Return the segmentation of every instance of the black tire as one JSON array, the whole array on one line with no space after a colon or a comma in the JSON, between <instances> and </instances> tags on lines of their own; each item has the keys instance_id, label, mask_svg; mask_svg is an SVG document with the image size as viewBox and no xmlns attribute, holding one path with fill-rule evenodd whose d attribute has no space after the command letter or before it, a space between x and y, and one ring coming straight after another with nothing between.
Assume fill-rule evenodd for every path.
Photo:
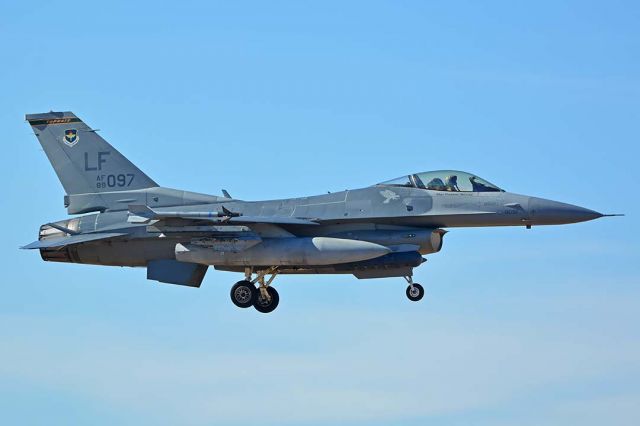
<instances>
[{"instance_id":1,"label":"black tire","mask_svg":"<svg viewBox=\"0 0 640 426\"><path fill-rule=\"evenodd\" d=\"M275 288L271 287L267 287L267 291L271 299L270 301L262 297L261 293L259 289L256 290L257 294L253 305L256 310L262 313L269 313L275 310L279 303L279 295Z\"/></svg>"},{"instance_id":2,"label":"black tire","mask_svg":"<svg viewBox=\"0 0 640 426\"><path fill-rule=\"evenodd\" d=\"M412 287L411 285L407 287L406 292L407 297L412 301L416 302L420 300L424 297L424 292L425 294L424 288L419 284L414 282L413 287L413 293L412 291Z\"/></svg>"},{"instance_id":3,"label":"black tire","mask_svg":"<svg viewBox=\"0 0 640 426\"><path fill-rule=\"evenodd\" d=\"M247 281L239 281L231 288L230 295L232 302L237 306L241 308L247 308L253 305L255 301L258 291L255 286L251 282Z\"/></svg>"}]
</instances>

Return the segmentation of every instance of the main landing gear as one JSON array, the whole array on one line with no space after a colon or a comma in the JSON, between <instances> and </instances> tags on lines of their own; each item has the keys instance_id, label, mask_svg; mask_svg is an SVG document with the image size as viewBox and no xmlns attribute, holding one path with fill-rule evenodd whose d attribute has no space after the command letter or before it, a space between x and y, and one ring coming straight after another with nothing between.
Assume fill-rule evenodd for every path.
<instances>
[{"instance_id":1,"label":"main landing gear","mask_svg":"<svg viewBox=\"0 0 640 426\"><path fill-rule=\"evenodd\" d=\"M278 266L257 272L252 280L253 272L253 268L245 268L245 279L232 286L230 293L231 300L237 306L241 308L248 308L252 306L258 311L262 313L269 313L275 310L279 303L279 295L275 288L270 286L278 274ZM425 291L422 285L413 282L412 276L404 276L409 285L406 290L406 295L409 300L416 302L420 300L424 297ZM271 276L266 280L267 274Z\"/></svg>"},{"instance_id":2,"label":"main landing gear","mask_svg":"<svg viewBox=\"0 0 640 426\"><path fill-rule=\"evenodd\" d=\"M266 270L256 273L256 277L252 280L252 268L245 268L245 280L239 281L231 288L230 295L232 302L237 306L241 308L247 308L252 306L258 311L264 313L269 313L277 308L279 301L279 295L275 288L271 287L270 285L278 274L277 267L271 267ZM265 281L265 275L270 275L269 279ZM254 286L257 281L258 287Z\"/></svg>"},{"instance_id":3,"label":"main landing gear","mask_svg":"<svg viewBox=\"0 0 640 426\"><path fill-rule=\"evenodd\" d=\"M412 276L404 276L405 280L409 283L409 285L406 290L406 294L409 300L416 302L422 299L424 296L425 291L422 285L413 282Z\"/></svg>"}]
</instances>

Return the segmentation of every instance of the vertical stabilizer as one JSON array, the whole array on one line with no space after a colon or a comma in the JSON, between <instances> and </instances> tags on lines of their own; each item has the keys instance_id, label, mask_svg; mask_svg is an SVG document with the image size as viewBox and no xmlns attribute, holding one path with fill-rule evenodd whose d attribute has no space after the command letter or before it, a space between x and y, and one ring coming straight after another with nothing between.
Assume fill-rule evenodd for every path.
<instances>
[{"instance_id":1,"label":"vertical stabilizer","mask_svg":"<svg viewBox=\"0 0 640 426\"><path fill-rule=\"evenodd\" d=\"M75 115L71 112L51 112L38 114L28 114L26 117L68 195L124 191L143 189L158 186L157 184Z\"/></svg>"}]
</instances>

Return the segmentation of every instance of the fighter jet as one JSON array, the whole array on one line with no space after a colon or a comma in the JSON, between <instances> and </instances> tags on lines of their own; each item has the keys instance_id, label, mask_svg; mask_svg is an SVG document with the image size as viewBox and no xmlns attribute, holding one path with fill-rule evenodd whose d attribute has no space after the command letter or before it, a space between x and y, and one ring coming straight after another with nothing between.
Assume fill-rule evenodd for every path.
<instances>
[{"instance_id":1,"label":"fighter jet","mask_svg":"<svg viewBox=\"0 0 640 426\"><path fill-rule=\"evenodd\" d=\"M73 217L40 225L38 240L21 248L38 250L45 261L146 268L147 280L199 288L208 268L241 273L244 277L231 287L230 300L240 308L253 307L261 313L272 312L278 305L280 296L272 284L279 274L350 274L359 279L398 277L407 280L406 296L413 302L424 297L424 287L413 281L413 270L427 260L423 256L440 252L447 228L472 227L560 225L592 220L606 215L582 207L525 195L510 193L471 173L449 170L414 173L363 188L300 198L260 201L245 201L232 198L224 189L222 197L161 187L70 111L25 115L65 190L64 205Z\"/></svg>"}]
</instances>

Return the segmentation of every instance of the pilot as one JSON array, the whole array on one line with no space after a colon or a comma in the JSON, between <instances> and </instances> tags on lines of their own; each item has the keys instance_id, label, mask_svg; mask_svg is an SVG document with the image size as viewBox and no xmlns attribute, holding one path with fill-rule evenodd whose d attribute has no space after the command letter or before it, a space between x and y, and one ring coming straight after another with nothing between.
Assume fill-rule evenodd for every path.
<instances>
[{"instance_id":1,"label":"pilot","mask_svg":"<svg viewBox=\"0 0 640 426\"><path fill-rule=\"evenodd\" d=\"M433 178L427 185L427 189L432 190L440 191L444 191L447 189L446 188L443 182L440 178Z\"/></svg>"},{"instance_id":2,"label":"pilot","mask_svg":"<svg viewBox=\"0 0 640 426\"><path fill-rule=\"evenodd\" d=\"M452 192L458 192L460 191L457 183L457 175L451 175L446 178L445 182L446 190Z\"/></svg>"}]
</instances>

